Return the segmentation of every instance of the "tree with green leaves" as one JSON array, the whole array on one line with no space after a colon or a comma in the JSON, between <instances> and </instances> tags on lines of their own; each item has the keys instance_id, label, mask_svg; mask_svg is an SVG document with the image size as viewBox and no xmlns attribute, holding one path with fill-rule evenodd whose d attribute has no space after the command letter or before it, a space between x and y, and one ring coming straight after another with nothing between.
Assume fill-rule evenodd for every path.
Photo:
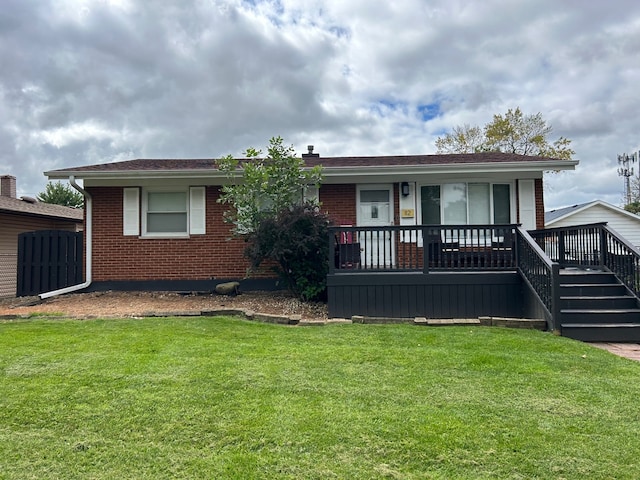
<instances>
[{"instance_id":1,"label":"tree with green leaves","mask_svg":"<svg viewBox=\"0 0 640 480\"><path fill-rule=\"evenodd\" d=\"M250 148L245 152L246 159L237 160L230 155L216 161L217 167L227 174L229 183L221 188L220 202L232 206L230 210L225 212L225 219L234 225L233 232L244 237L247 243L244 255L250 260L252 269L258 268L264 261L272 261L277 265L276 271L294 294L303 300L321 299L326 289L326 274L328 270L328 218L320 213L316 202L303 200L305 189L319 186L322 176L321 166L306 169L303 160L296 156L292 146L286 146L281 137L275 137L270 140L265 157L260 150Z\"/></svg>"},{"instance_id":2,"label":"tree with green leaves","mask_svg":"<svg viewBox=\"0 0 640 480\"><path fill-rule=\"evenodd\" d=\"M270 140L266 156L261 157L262 151L250 147L245 153L246 159L239 160L230 155L217 160L217 168L226 173L230 183L222 187L220 202L231 205L233 209L224 213L226 220L234 224L235 233L244 234L255 230L262 218L275 216L283 210L301 202L304 190L311 186L319 187L322 177L322 170L320 166L309 169L304 169L304 161L296 156L293 146L285 146L282 137L275 137Z\"/></svg>"},{"instance_id":3,"label":"tree with green leaves","mask_svg":"<svg viewBox=\"0 0 640 480\"><path fill-rule=\"evenodd\" d=\"M519 107L514 110L510 109L503 115L494 115L493 120L482 127L465 125L461 127L454 127L453 131L436 140L437 153L474 153L486 151L492 151L562 159L570 159L575 152L570 148L571 140L560 137L551 144L548 138L552 132L552 127L546 123L540 112L534 115L524 115Z\"/></svg>"},{"instance_id":4,"label":"tree with green leaves","mask_svg":"<svg viewBox=\"0 0 640 480\"><path fill-rule=\"evenodd\" d=\"M60 182L50 182L45 186L45 191L38 194L37 199L41 202L51 204L55 204L75 208L82 208L84 204L84 196L68 185Z\"/></svg>"},{"instance_id":5,"label":"tree with green leaves","mask_svg":"<svg viewBox=\"0 0 640 480\"><path fill-rule=\"evenodd\" d=\"M636 200L624 206L624 210L637 215L640 215L640 201Z\"/></svg>"}]
</instances>

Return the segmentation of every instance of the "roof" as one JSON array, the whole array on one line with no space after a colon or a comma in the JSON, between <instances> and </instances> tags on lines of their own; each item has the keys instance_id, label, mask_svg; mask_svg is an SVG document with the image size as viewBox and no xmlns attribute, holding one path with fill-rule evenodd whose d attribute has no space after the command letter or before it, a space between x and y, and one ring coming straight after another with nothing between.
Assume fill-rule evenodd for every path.
<instances>
[{"instance_id":1,"label":"roof","mask_svg":"<svg viewBox=\"0 0 640 480\"><path fill-rule=\"evenodd\" d=\"M368 156L326 157L303 155L305 166L310 168L317 165L322 165L325 176L339 175L350 172L369 173L396 171L411 173L438 170L448 171L467 170L472 166L485 170L532 170L537 171L573 169L579 161L573 160L562 160L543 157L519 155L495 152L485 152L470 154L407 155L397 156ZM44 172L50 178L63 179L72 176L79 178L116 178L148 176L202 175L216 177L224 175L216 167L216 159L137 159L127 161L81 166Z\"/></svg>"},{"instance_id":2,"label":"roof","mask_svg":"<svg viewBox=\"0 0 640 480\"><path fill-rule=\"evenodd\" d=\"M32 216L44 217L81 222L83 221L83 209L78 209L57 205L40 202L35 202L4 196L0 196L0 213L7 213L22 214Z\"/></svg>"},{"instance_id":3,"label":"roof","mask_svg":"<svg viewBox=\"0 0 640 480\"><path fill-rule=\"evenodd\" d=\"M640 221L640 217L623 209L600 200L595 200L590 202L565 207L545 212L545 226L551 226L557 222L594 206L598 205L613 211L624 215L635 220Z\"/></svg>"}]
</instances>

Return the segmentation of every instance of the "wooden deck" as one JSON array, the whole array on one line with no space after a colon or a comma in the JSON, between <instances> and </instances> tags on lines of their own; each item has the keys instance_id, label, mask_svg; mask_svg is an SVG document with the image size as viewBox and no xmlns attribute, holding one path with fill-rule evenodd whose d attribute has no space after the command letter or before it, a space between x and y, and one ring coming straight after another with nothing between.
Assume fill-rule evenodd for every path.
<instances>
[{"instance_id":1,"label":"wooden deck","mask_svg":"<svg viewBox=\"0 0 640 480\"><path fill-rule=\"evenodd\" d=\"M482 225L391 227L334 227L330 237L330 270L327 280L329 317L340 318L359 316L402 318L477 318L483 316L545 319L548 329L580 340L595 341L599 340L640 342L640 252L604 224L596 224L560 230L554 229L528 233L516 225ZM605 272L609 288L617 282L617 293L604 299L601 294L572 294L576 282L599 281L591 272L595 269ZM576 267L586 269L580 277L565 274ZM589 322L575 322L576 312Z\"/></svg>"}]
</instances>

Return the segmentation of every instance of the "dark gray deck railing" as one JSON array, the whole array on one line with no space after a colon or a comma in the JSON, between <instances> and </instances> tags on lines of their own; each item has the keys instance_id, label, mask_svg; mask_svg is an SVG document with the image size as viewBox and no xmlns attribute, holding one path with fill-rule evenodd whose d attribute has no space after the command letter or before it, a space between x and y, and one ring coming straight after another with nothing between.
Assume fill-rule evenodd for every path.
<instances>
[{"instance_id":1,"label":"dark gray deck railing","mask_svg":"<svg viewBox=\"0 0 640 480\"><path fill-rule=\"evenodd\" d=\"M559 263L561 267L579 266L583 267L606 268L615 274L636 296L640 295L640 251L605 223L596 223L579 226L554 228L530 232L531 236L550 258Z\"/></svg>"},{"instance_id":2,"label":"dark gray deck railing","mask_svg":"<svg viewBox=\"0 0 640 480\"><path fill-rule=\"evenodd\" d=\"M556 262L552 261L542 248L537 244L527 231L519 227L517 233L516 241L517 261L517 268L546 311L550 330L555 330L560 317L560 286L559 275L560 265Z\"/></svg>"},{"instance_id":3,"label":"dark gray deck railing","mask_svg":"<svg viewBox=\"0 0 640 480\"><path fill-rule=\"evenodd\" d=\"M420 225L410 226L358 227L352 226L331 227L330 232L330 273L348 272L353 273L379 271L409 271L424 272L442 270L453 271L494 270L512 270L516 269L515 256L515 243L516 225Z\"/></svg>"}]
</instances>

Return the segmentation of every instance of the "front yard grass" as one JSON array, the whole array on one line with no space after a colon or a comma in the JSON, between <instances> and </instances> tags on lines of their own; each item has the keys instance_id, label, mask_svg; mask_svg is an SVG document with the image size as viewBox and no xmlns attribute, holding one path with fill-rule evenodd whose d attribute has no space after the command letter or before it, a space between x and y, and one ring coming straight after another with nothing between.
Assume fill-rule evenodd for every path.
<instances>
[{"instance_id":1,"label":"front yard grass","mask_svg":"<svg viewBox=\"0 0 640 480\"><path fill-rule=\"evenodd\" d=\"M541 332L477 327L432 328L401 325L339 325L316 328L293 328L218 317L108 320L75 320L43 319L0 323L0 478L150 478L283 478L504 479L558 478L571 479L640 478L640 417L638 411L640 364L583 344Z\"/></svg>"}]
</instances>

